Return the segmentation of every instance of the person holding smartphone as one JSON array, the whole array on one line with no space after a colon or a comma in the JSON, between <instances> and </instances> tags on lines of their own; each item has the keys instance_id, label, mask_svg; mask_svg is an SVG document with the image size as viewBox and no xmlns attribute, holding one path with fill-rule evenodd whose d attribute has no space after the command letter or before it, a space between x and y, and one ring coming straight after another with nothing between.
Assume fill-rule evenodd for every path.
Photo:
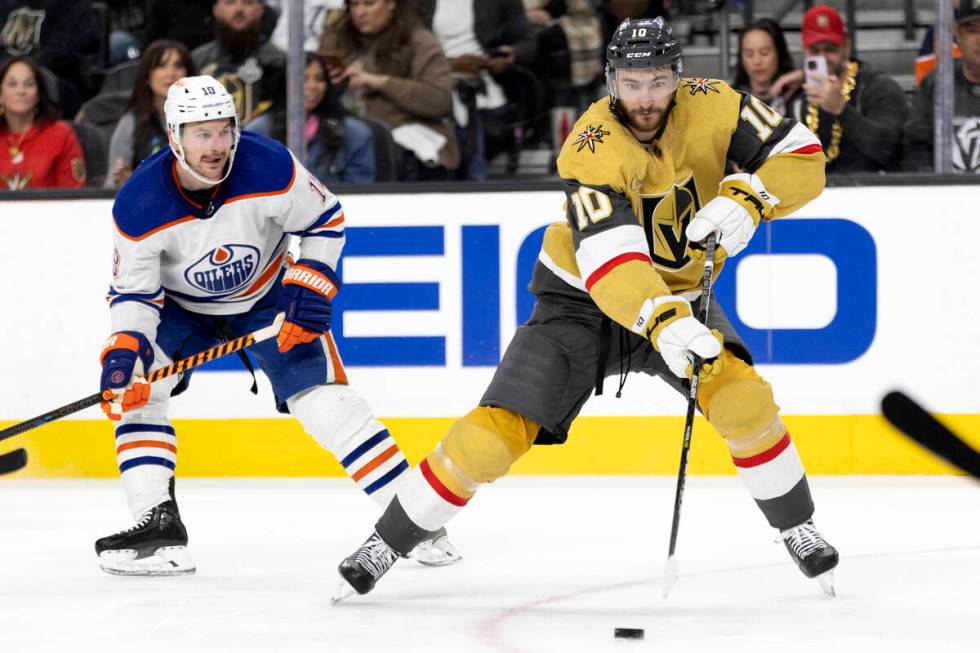
<instances>
[{"instance_id":1,"label":"person holding smartphone","mask_svg":"<svg viewBox=\"0 0 980 653\"><path fill-rule=\"evenodd\" d=\"M903 130L908 113L908 106L900 86L891 77L852 55L852 43L840 14L828 5L816 5L804 14L801 30L805 66L789 84L802 82L802 87L790 101L788 113L804 124L819 137L827 159L827 174L841 174L898 170Z\"/></svg>"}]
</instances>

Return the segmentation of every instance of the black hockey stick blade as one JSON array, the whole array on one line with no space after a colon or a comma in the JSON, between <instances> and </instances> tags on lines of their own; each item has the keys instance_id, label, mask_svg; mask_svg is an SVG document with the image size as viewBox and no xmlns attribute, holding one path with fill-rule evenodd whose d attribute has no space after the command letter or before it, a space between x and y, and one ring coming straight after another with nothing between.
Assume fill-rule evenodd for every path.
<instances>
[{"instance_id":1,"label":"black hockey stick blade","mask_svg":"<svg viewBox=\"0 0 980 653\"><path fill-rule=\"evenodd\" d=\"M27 463L27 455L25 449L22 448L0 455L0 475L11 473L23 468Z\"/></svg>"},{"instance_id":2,"label":"black hockey stick blade","mask_svg":"<svg viewBox=\"0 0 980 653\"><path fill-rule=\"evenodd\" d=\"M980 454L936 419L921 406L902 392L892 391L882 399L881 406L884 417L893 425L914 440L951 464L980 480Z\"/></svg>"}]
</instances>

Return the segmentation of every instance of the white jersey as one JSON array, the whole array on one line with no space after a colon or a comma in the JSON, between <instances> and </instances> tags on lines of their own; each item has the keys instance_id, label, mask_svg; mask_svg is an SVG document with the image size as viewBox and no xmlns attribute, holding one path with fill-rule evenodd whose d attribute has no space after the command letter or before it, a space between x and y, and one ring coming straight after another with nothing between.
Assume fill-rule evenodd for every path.
<instances>
[{"instance_id":1,"label":"white jersey","mask_svg":"<svg viewBox=\"0 0 980 653\"><path fill-rule=\"evenodd\" d=\"M115 228L114 276L109 295L113 331L131 330L141 332L153 342L164 303L173 301L188 311L210 315L229 315L247 312L276 284L285 265L290 236L300 238L300 258L318 260L335 272L344 242L344 216L339 201L277 141L243 131L230 176L218 186L205 207L185 195L178 181L175 156L167 148L142 163L117 195L113 208Z\"/></svg>"}]
</instances>

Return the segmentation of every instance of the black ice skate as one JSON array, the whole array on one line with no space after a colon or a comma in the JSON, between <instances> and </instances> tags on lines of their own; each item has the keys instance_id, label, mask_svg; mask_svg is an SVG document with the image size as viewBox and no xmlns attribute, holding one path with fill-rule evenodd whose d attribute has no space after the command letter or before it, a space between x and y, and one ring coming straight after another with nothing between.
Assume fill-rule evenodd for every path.
<instances>
[{"instance_id":1,"label":"black ice skate","mask_svg":"<svg viewBox=\"0 0 980 653\"><path fill-rule=\"evenodd\" d=\"M118 575L161 576L192 574L197 570L187 552L188 534L180 518L176 501L168 500L147 511L135 526L125 531L99 539L95 544L96 552L100 559L100 567L105 572Z\"/></svg>"},{"instance_id":2,"label":"black ice skate","mask_svg":"<svg viewBox=\"0 0 980 653\"><path fill-rule=\"evenodd\" d=\"M372 590L377 582L393 565L401 556L384 542L375 531L357 551L342 561L338 569L343 580L336 594L332 597L331 602L335 603L350 596L355 592L359 594L366 594Z\"/></svg>"},{"instance_id":3,"label":"black ice skate","mask_svg":"<svg viewBox=\"0 0 980 653\"><path fill-rule=\"evenodd\" d=\"M828 595L835 597L833 571L839 561L839 556L837 550L824 540L813 524L812 519L792 528L781 531L780 536L794 561L807 578L815 578Z\"/></svg>"}]
</instances>

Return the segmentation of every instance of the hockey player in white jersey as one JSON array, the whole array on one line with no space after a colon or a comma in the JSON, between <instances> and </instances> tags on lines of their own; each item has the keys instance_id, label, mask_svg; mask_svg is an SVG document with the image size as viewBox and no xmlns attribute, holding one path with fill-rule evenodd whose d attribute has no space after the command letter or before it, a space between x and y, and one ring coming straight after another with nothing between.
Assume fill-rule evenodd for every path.
<instances>
[{"instance_id":1,"label":"hockey player in white jersey","mask_svg":"<svg viewBox=\"0 0 980 653\"><path fill-rule=\"evenodd\" d=\"M286 316L277 338L254 345L250 350L271 382L279 411L292 413L320 445L334 454L357 485L384 509L410 469L398 446L361 397L348 386L344 369L330 330L331 301L341 285L335 272L344 242L344 214L339 201L278 142L239 130L233 99L215 78L203 76L183 78L171 86L164 109L171 148L144 161L117 195L113 208L115 252L109 300L113 332L101 354L101 388L115 394L102 408L117 423L115 440L119 470L136 526L95 542L102 570L127 575L175 575L195 572L195 565L187 551L187 532L178 513L173 481L177 450L176 433L168 418L170 396L185 389L189 374L148 385L142 376L152 368L272 323L278 312ZM449 564L460 557L443 532L411 553L424 564ZM299 238L300 258L289 268L286 263L290 235Z\"/></svg>"}]
</instances>

